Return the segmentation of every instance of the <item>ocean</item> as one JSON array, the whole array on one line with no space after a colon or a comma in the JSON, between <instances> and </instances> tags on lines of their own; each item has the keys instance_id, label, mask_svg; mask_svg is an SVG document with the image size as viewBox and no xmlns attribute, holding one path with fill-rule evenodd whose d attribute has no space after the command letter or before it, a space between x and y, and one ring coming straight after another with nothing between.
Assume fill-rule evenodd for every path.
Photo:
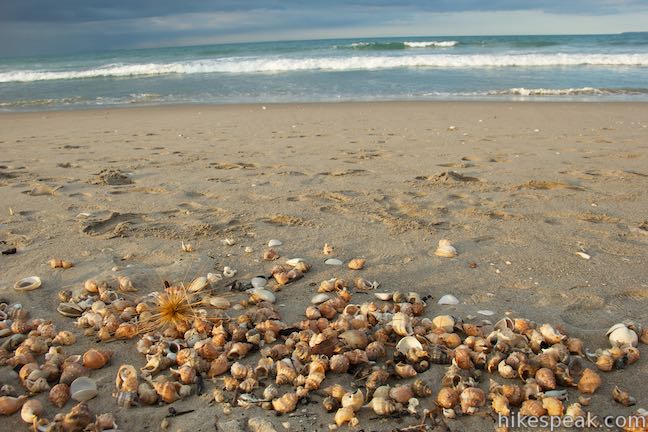
<instances>
[{"instance_id":1,"label":"ocean","mask_svg":"<svg viewBox=\"0 0 648 432\"><path fill-rule=\"evenodd\" d=\"M69 55L10 58L0 59L0 110L9 111L72 109L113 106L205 103L209 104L415 100L648 101L648 32L605 35L415 37L395 38L357 38L351 39L250 43L128 50Z\"/></svg>"}]
</instances>

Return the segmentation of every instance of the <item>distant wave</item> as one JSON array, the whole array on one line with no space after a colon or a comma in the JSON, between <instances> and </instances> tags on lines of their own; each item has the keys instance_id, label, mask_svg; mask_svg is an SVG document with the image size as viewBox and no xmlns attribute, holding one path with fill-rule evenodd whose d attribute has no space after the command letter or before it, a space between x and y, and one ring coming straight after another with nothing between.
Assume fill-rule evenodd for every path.
<instances>
[{"instance_id":1,"label":"distant wave","mask_svg":"<svg viewBox=\"0 0 648 432\"><path fill-rule=\"evenodd\" d=\"M282 73L300 71L342 71L411 68L489 68L516 67L562 67L577 66L648 67L648 54L560 54L449 55L371 56L290 58L266 57L255 58L243 57L165 63L111 64L92 69L56 71L38 70L22 70L8 71L0 73L0 82L25 82L55 80L115 77L128 77L185 74L227 73L234 74L271 73Z\"/></svg>"},{"instance_id":2,"label":"distant wave","mask_svg":"<svg viewBox=\"0 0 648 432\"><path fill-rule=\"evenodd\" d=\"M367 50L385 51L386 50L401 50L411 48L452 48L460 43L457 41L407 41L403 42L356 42L346 45L338 45L337 48L342 49Z\"/></svg>"},{"instance_id":3,"label":"distant wave","mask_svg":"<svg viewBox=\"0 0 648 432\"><path fill-rule=\"evenodd\" d=\"M583 87L581 88L513 88L503 90L497 90L486 93L491 96L503 95L524 96L575 96L598 95L648 95L648 88L601 88Z\"/></svg>"}]
</instances>

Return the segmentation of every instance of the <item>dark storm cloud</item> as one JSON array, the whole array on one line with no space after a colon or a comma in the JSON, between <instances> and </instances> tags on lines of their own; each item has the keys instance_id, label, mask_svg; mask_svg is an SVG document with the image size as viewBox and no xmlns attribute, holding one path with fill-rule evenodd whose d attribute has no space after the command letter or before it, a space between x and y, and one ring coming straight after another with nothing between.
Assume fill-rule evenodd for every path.
<instances>
[{"instance_id":1,"label":"dark storm cloud","mask_svg":"<svg viewBox=\"0 0 648 432\"><path fill-rule=\"evenodd\" d=\"M443 14L465 14L491 12L533 11L564 16L608 16L648 11L648 0L426 0L328 0L322 1L284 0L61 0L0 0L0 56L40 53L169 45L207 43L216 41L285 38L335 37L339 34L365 34L369 31L386 35L392 32L426 32L426 28L407 27L411 23L421 23L422 17L433 18ZM494 21L491 32L499 31L500 27Z\"/></svg>"}]
</instances>

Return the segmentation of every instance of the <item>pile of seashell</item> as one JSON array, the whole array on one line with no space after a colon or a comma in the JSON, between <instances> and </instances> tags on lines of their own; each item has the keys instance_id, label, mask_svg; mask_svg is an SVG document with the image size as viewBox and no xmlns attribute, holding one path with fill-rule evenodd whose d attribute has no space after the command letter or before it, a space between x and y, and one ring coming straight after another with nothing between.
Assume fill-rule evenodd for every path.
<instances>
[{"instance_id":1,"label":"pile of seashell","mask_svg":"<svg viewBox=\"0 0 648 432\"><path fill-rule=\"evenodd\" d=\"M19 304L0 303L0 366L9 366L16 370L21 384L27 394L21 396L13 386L5 385L0 389L0 415L11 415L20 411L22 420L33 426L35 430L48 431L60 430L71 431L82 431L88 426L93 431L116 429L111 414L104 414L96 417L89 412L85 402L97 396L97 387L93 380L88 377L93 369L98 369L107 365L112 355L112 351L100 349L91 349L80 355L65 355L64 348L77 342L74 334L66 330L58 331L52 322L39 319L29 319L29 313ZM52 405L58 408L63 408L71 398L79 403L67 414L58 414L51 425L44 416L44 407L40 401L31 397L46 392ZM61 428L52 428L57 423Z\"/></svg>"},{"instance_id":2,"label":"pile of seashell","mask_svg":"<svg viewBox=\"0 0 648 432\"><path fill-rule=\"evenodd\" d=\"M83 293L60 292L59 313L73 318L86 335L104 341L137 338L136 349L147 358L142 368L123 363L117 370L114 395L119 407L173 403L194 394L205 394L208 380L218 384L209 396L221 406L260 407L283 415L295 411L300 404L321 397L323 407L334 415L330 427L357 426L361 409L384 418L411 415L423 420L437 416L439 421L477 413L489 404L492 412L506 416L517 410L522 415L583 417L590 398L603 382L600 373L623 368L639 360L638 342L648 343L648 330L630 322L614 325L607 334L612 347L592 353L586 350L582 341L549 324L538 324L522 318L475 322L448 315L425 317L427 299L414 292L373 293L375 300L353 303L354 292L371 293L380 285L357 276L352 282L338 278L323 280L304 312L304 320L291 324L283 323L275 304L277 290L302 278L312 266L298 257L273 267L269 276L258 276L247 282L234 280L226 285L230 292L216 296L214 286L224 278L219 274L200 277L188 284L166 285L164 290L135 298L133 282L121 276L115 289L103 281L87 280ZM20 368L20 380L29 393L49 391L53 405L63 407L70 396L81 403L93 397L89 370L106 365L112 353L106 350L89 350L81 356L65 356L60 346L75 343L71 332L57 332L51 323L29 319L19 306L4 305L5 320L0 323L0 337L5 337L0 354L0 363ZM438 388L421 376L436 364L447 368ZM18 406L0 413L10 414L22 408L27 396L0 398L1 406ZM621 388L615 388L612 398L621 404L632 405L635 399ZM353 259L347 267L352 270L364 269L365 259ZM248 298L234 303L227 299L238 291L245 292ZM274 250L266 250L263 257L272 262L280 257ZM326 383L328 378L345 377L346 385ZM454 256L457 252L444 243L442 256ZM569 401L568 388L579 391L578 401ZM229 267L222 273L227 278L233 278L237 272ZM45 354L45 362L39 366L35 357ZM52 424L66 420L59 416Z\"/></svg>"}]
</instances>

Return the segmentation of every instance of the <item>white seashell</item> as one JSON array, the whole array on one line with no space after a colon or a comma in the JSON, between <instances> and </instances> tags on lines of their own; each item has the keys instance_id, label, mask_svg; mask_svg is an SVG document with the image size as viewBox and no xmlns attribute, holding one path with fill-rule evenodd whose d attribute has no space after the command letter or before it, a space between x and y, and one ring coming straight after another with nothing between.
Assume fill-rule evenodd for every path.
<instances>
[{"instance_id":1,"label":"white seashell","mask_svg":"<svg viewBox=\"0 0 648 432\"><path fill-rule=\"evenodd\" d=\"M254 251L252 247L248 246L247 245L244 249L244 252L250 254L248 253L252 253Z\"/></svg>"},{"instance_id":2,"label":"white seashell","mask_svg":"<svg viewBox=\"0 0 648 432\"><path fill-rule=\"evenodd\" d=\"M268 281L267 280L266 278L260 277L255 277L251 279L251 283L254 288L262 288L266 286Z\"/></svg>"},{"instance_id":3,"label":"white seashell","mask_svg":"<svg viewBox=\"0 0 648 432\"><path fill-rule=\"evenodd\" d=\"M228 246L232 246L236 244L236 240L231 238L224 238L226 239L222 239L221 242L222 244Z\"/></svg>"},{"instance_id":4,"label":"white seashell","mask_svg":"<svg viewBox=\"0 0 648 432\"><path fill-rule=\"evenodd\" d=\"M209 283L209 281L207 277L198 277L192 281L188 288L188 292L194 293L198 292L205 288Z\"/></svg>"},{"instance_id":5,"label":"white seashell","mask_svg":"<svg viewBox=\"0 0 648 432\"><path fill-rule=\"evenodd\" d=\"M435 255L442 257L446 257L451 258L457 256L457 251L452 245L449 240L443 239L438 242L438 247L435 252Z\"/></svg>"},{"instance_id":6,"label":"white seashell","mask_svg":"<svg viewBox=\"0 0 648 432\"><path fill-rule=\"evenodd\" d=\"M583 252L576 252L576 256L577 255L586 260L588 260L592 257L588 254Z\"/></svg>"},{"instance_id":7,"label":"white seashell","mask_svg":"<svg viewBox=\"0 0 648 432\"><path fill-rule=\"evenodd\" d=\"M37 276L32 276L19 280L14 286L15 291L27 291L34 290L40 287L42 283L40 278Z\"/></svg>"},{"instance_id":8,"label":"white seashell","mask_svg":"<svg viewBox=\"0 0 648 432\"><path fill-rule=\"evenodd\" d=\"M632 330L628 328L625 324L619 323L614 325L610 328L606 334L608 336L610 343L614 346L637 346L638 341L638 337L636 333Z\"/></svg>"},{"instance_id":9,"label":"white seashell","mask_svg":"<svg viewBox=\"0 0 648 432\"><path fill-rule=\"evenodd\" d=\"M182 241L181 246L183 251L186 252L193 252L194 250L193 246L189 243L184 243L186 242Z\"/></svg>"},{"instance_id":10,"label":"white seashell","mask_svg":"<svg viewBox=\"0 0 648 432\"><path fill-rule=\"evenodd\" d=\"M327 259L325 262L325 264L329 265L333 265L338 266L343 264L343 262L341 260L332 258L331 259Z\"/></svg>"},{"instance_id":11,"label":"white seashell","mask_svg":"<svg viewBox=\"0 0 648 432\"><path fill-rule=\"evenodd\" d=\"M433 318L432 322L436 328L443 328L446 332L450 333L453 329L455 324L455 320L452 316L448 315L440 315Z\"/></svg>"},{"instance_id":12,"label":"white seashell","mask_svg":"<svg viewBox=\"0 0 648 432\"><path fill-rule=\"evenodd\" d=\"M209 282L210 283L216 283L221 280L222 280L223 276L221 274L217 273L208 273L207 275L207 279Z\"/></svg>"},{"instance_id":13,"label":"white seashell","mask_svg":"<svg viewBox=\"0 0 648 432\"><path fill-rule=\"evenodd\" d=\"M220 297L211 297L209 300L209 304L215 308L217 309L221 309L225 310L230 308L231 304L226 298Z\"/></svg>"},{"instance_id":14,"label":"white seashell","mask_svg":"<svg viewBox=\"0 0 648 432\"><path fill-rule=\"evenodd\" d=\"M70 394L73 399L79 402L84 402L89 400L93 398L98 395L97 387L95 381L87 377L79 377L72 382L70 386Z\"/></svg>"},{"instance_id":15,"label":"white seashell","mask_svg":"<svg viewBox=\"0 0 648 432\"><path fill-rule=\"evenodd\" d=\"M415 348L419 350L423 350L423 347L419 340L414 336L406 336L401 339L396 346L396 350L403 354L407 354L410 349Z\"/></svg>"},{"instance_id":16,"label":"white seashell","mask_svg":"<svg viewBox=\"0 0 648 432\"><path fill-rule=\"evenodd\" d=\"M446 294L439 299L438 304L441 305L454 305L459 304L459 300L454 296L450 294Z\"/></svg>"},{"instance_id":17,"label":"white seashell","mask_svg":"<svg viewBox=\"0 0 648 432\"><path fill-rule=\"evenodd\" d=\"M397 312L393 317L391 322L394 333L395 333L401 336L406 336L412 334L413 330L411 322L410 317L402 312Z\"/></svg>"},{"instance_id":18,"label":"white seashell","mask_svg":"<svg viewBox=\"0 0 648 432\"><path fill-rule=\"evenodd\" d=\"M283 244L280 240L274 239L273 239L268 242L268 247L273 247L280 246Z\"/></svg>"},{"instance_id":19,"label":"white seashell","mask_svg":"<svg viewBox=\"0 0 648 432\"><path fill-rule=\"evenodd\" d=\"M491 316L494 315L494 312L490 310L478 310L477 313L483 315L487 316Z\"/></svg>"},{"instance_id":20,"label":"white seashell","mask_svg":"<svg viewBox=\"0 0 648 432\"><path fill-rule=\"evenodd\" d=\"M293 258L286 261L286 264L293 267L297 265L299 263L304 261L304 259L300 258Z\"/></svg>"},{"instance_id":21,"label":"white seashell","mask_svg":"<svg viewBox=\"0 0 648 432\"><path fill-rule=\"evenodd\" d=\"M320 304L325 302L331 299L331 296L325 293L320 293L316 295L311 299L311 303L314 304Z\"/></svg>"},{"instance_id":22,"label":"white seashell","mask_svg":"<svg viewBox=\"0 0 648 432\"><path fill-rule=\"evenodd\" d=\"M375 297L376 297L381 300L385 301L389 301L392 300L393 293L374 293Z\"/></svg>"},{"instance_id":23,"label":"white seashell","mask_svg":"<svg viewBox=\"0 0 648 432\"><path fill-rule=\"evenodd\" d=\"M275 295L270 291L263 288L254 288L247 291L250 295L251 299L256 302L265 301L272 303L275 303L276 299Z\"/></svg>"},{"instance_id":24,"label":"white seashell","mask_svg":"<svg viewBox=\"0 0 648 432\"><path fill-rule=\"evenodd\" d=\"M232 267L226 266L225 266L223 270L223 276L230 278L235 276L237 272L237 270L230 268Z\"/></svg>"}]
</instances>

